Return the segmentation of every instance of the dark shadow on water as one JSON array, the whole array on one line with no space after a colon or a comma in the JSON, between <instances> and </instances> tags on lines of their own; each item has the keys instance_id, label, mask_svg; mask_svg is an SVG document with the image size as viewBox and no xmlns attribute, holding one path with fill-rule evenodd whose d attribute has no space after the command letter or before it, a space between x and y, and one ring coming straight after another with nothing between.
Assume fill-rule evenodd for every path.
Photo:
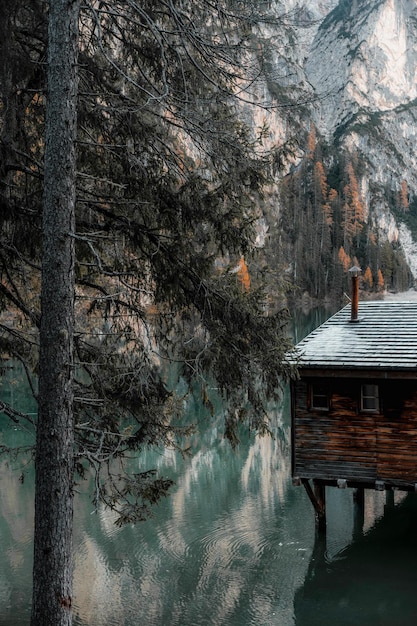
<instances>
[{"instance_id":1,"label":"dark shadow on water","mask_svg":"<svg viewBox=\"0 0 417 626\"><path fill-rule=\"evenodd\" d=\"M386 509L384 515L367 534L356 536L353 542L331 560L326 559L325 537L317 538L305 582L294 597L296 626L416 626L417 622L417 494L409 494L401 504Z\"/></svg>"}]
</instances>

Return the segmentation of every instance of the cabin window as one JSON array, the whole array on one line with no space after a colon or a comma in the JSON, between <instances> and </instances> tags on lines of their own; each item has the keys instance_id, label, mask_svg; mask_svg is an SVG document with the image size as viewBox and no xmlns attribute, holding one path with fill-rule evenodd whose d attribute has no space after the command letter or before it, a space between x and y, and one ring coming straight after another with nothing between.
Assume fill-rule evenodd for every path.
<instances>
[{"instance_id":1,"label":"cabin window","mask_svg":"<svg viewBox=\"0 0 417 626\"><path fill-rule=\"evenodd\" d=\"M315 383L311 385L311 391L310 395L311 403L311 408L317 410L328 411L330 406L329 392L328 387L322 384Z\"/></svg>"},{"instance_id":2,"label":"cabin window","mask_svg":"<svg viewBox=\"0 0 417 626\"><path fill-rule=\"evenodd\" d=\"M379 412L379 392L378 385L374 384L365 384L361 386L361 411L366 412Z\"/></svg>"}]
</instances>

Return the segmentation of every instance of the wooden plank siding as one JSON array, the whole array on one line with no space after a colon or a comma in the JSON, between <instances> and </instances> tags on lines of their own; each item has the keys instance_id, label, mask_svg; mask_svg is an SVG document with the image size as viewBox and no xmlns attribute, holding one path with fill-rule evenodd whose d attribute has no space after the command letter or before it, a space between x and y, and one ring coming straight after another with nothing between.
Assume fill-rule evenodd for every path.
<instances>
[{"instance_id":1,"label":"wooden plank siding","mask_svg":"<svg viewBox=\"0 0 417 626\"><path fill-rule=\"evenodd\" d=\"M378 480L392 486L411 488L417 483L417 391L415 381L401 381L400 387L396 381L385 381L380 391L380 412L360 412L360 393L361 379L321 379L328 384L330 392L330 407L328 411L311 410L309 398L310 380L300 380L294 384L295 400L293 423L293 475L302 478L314 478L330 482L344 479L353 484L362 483L370 484Z\"/></svg>"},{"instance_id":2,"label":"wooden plank siding","mask_svg":"<svg viewBox=\"0 0 417 626\"><path fill-rule=\"evenodd\" d=\"M375 414L358 414L355 385L349 379L346 386L337 380L323 381L329 382L330 398L330 407L328 411L318 411L310 408L309 395L310 381L301 380L296 383L295 390L296 395L295 416L293 423L293 475L302 478L311 478L329 481L344 479L351 482L374 482L377 478Z\"/></svg>"},{"instance_id":3,"label":"wooden plank siding","mask_svg":"<svg viewBox=\"0 0 417 626\"><path fill-rule=\"evenodd\" d=\"M343 309L297 345L300 380L292 383L292 454L293 476L302 479L313 479L330 485L345 480L348 486L375 486L376 480L386 488L415 489L417 484L417 302L400 303L373 302L359 304L359 323L349 323L350 307ZM376 410L361 411L361 385L376 385L379 393ZM314 409L311 400L312 385L327 389L329 402L328 408Z\"/></svg>"}]
</instances>

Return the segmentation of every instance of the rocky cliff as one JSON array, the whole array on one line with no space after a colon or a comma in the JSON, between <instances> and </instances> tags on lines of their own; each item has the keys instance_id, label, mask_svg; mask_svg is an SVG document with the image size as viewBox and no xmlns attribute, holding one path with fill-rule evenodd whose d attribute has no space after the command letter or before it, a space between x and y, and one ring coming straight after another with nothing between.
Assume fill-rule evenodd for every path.
<instances>
[{"instance_id":1,"label":"rocky cliff","mask_svg":"<svg viewBox=\"0 0 417 626\"><path fill-rule=\"evenodd\" d=\"M417 225L417 160L415 147L417 138L417 6L414 0L307 0L302 2L294 0L284 3L292 26L291 54L287 54L288 67L297 65L297 73L291 71L296 89L302 90L309 102L303 124L305 131L313 125L326 148L329 169L341 153L358 164L355 171L364 205L364 219L380 243L387 241L402 247L413 274L417 277L416 255L413 240L417 238L414 217Z\"/></svg>"}]
</instances>

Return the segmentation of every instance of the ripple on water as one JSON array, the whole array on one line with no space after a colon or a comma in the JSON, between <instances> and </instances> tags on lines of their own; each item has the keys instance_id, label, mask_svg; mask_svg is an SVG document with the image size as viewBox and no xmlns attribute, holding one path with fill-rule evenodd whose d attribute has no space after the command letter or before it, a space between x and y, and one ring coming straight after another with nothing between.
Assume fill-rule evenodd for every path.
<instances>
[{"instance_id":1,"label":"ripple on water","mask_svg":"<svg viewBox=\"0 0 417 626\"><path fill-rule=\"evenodd\" d=\"M98 516L101 533L94 533L94 540L85 536L79 546L80 559L94 571L93 577L86 571L80 580L94 580L91 594L97 599L99 615L106 618L99 623L94 620L94 613L88 598L76 602L79 615L88 614L90 618L76 622L77 626L97 626L119 624L135 626L146 618L146 626L237 625L237 607L245 607L238 615L244 615L246 625L274 624L273 617L276 611L292 613L292 595L305 573L304 560L310 558L305 545L291 539L301 533L289 524L284 509L273 500L269 501L249 495L232 505L230 499L214 497L213 501L189 498L185 506L179 492L176 499L170 502L156 521L151 520L133 527L117 528L109 514Z\"/></svg>"}]
</instances>

